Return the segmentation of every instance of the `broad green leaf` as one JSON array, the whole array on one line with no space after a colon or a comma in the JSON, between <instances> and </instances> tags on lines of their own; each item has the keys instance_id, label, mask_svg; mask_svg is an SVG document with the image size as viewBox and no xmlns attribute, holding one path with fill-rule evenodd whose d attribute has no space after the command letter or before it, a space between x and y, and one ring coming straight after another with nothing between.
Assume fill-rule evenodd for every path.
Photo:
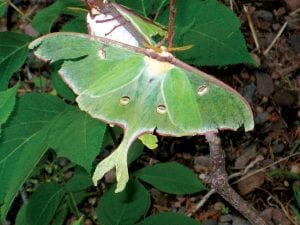
<instances>
[{"instance_id":1,"label":"broad green leaf","mask_svg":"<svg viewBox=\"0 0 300 225\"><path fill-rule=\"evenodd\" d=\"M159 214L152 216L148 217L136 225L200 225L200 223L193 219L184 215L176 213L159 213Z\"/></svg>"},{"instance_id":2,"label":"broad green leaf","mask_svg":"<svg viewBox=\"0 0 300 225\"><path fill-rule=\"evenodd\" d=\"M15 100L18 87L18 85L13 86L15 87L9 89L5 91L0 91L0 138L1 136L1 125L5 123L10 115L15 105Z\"/></svg>"},{"instance_id":3,"label":"broad green leaf","mask_svg":"<svg viewBox=\"0 0 300 225\"><path fill-rule=\"evenodd\" d=\"M178 0L176 3L175 37L175 46L179 46L194 45L190 50L176 53L179 58L194 65L223 65L243 63L253 63L253 60L247 50L243 36L240 30L240 23L238 17L229 9L216 0ZM161 16L158 20L164 24L168 24L169 8Z\"/></svg>"},{"instance_id":4,"label":"broad green leaf","mask_svg":"<svg viewBox=\"0 0 300 225\"><path fill-rule=\"evenodd\" d=\"M157 10L159 10L159 8L165 5L165 3L169 0L163 0L159 1L155 0L117 0L116 2L127 7L128 7L136 12L137 12L145 17L149 16L150 14L157 13Z\"/></svg>"},{"instance_id":5,"label":"broad green leaf","mask_svg":"<svg viewBox=\"0 0 300 225\"><path fill-rule=\"evenodd\" d=\"M148 49L130 47L102 38L98 38L76 33L56 33L39 38L30 44L30 49L35 49L35 53L39 58L52 62L63 60L62 67L59 71L64 80L78 96L76 100L80 108L88 113L93 117L111 124L118 125L124 129L124 137L119 147L96 167L93 178L95 185L111 168L116 168L117 191L123 190L128 180L127 161L127 154L130 146L136 138L145 133L156 133L162 135L176 136L199 135L209 132L216 132L220 129L230 129L235 130L244 125L246 131L253 129L253 117L251 109L246 101L234 90L222 82L203 72L191 67L167 53L160 54Z\"/></svg>"},{"instance_id":6,"label":"broad green leaf","mask_svg":"<svg viewBox=\"0 0 300 225\"><path fill-rule=\"evenodd\" d=\"M56 212L55 216L52 221L51 224L52 225L65 225L65 221L68 213L68 208L66 204L63 204Z\"/></svg>"},{"instance_id":7,"label":"broad green leaf","mask_svg":"<svg viewBox=\"0 0 300 225\"><path fill-rule=\"evenodd\" d=\"M57 210L63 199L66 194L63 187L61 185L54 183L42 183L33 194L30 199L27 206L26 213L26 219L28 224L33 225L48 225L53 218Z\"/></svg>"},{"instance_id":8,"label":"broad green leaf","mask_svg":"<svg viewBox=\"0 0 300 225\"><path fill-rule=\"evenodd\" d=\"M0 0L0 17L2 17L5 13L7 7L8 1L9 0Z\"/></svg>"},{"instance_id":9,"label":"broad green leaf","mask_svg":"<svg viewBox=\"0 0 300 225\"><path fill-rule=\"evenodd\" d=\"M64 24L61 30L59 31L64 32L72 32L87 33L87 30L86 21L85 17L77 17L73 19Z\"/></svg>"},{"instance_id":10,"label":"broad green leaf","mask_svg":"<svg viewBox=\"0 0 300 225\"><path fill-rule=\"evenodd\" d=\"M142 144L140 140L136 140L131 146L128 153L128 157L126 158L128 158L127 162L128 160L128 165L129 165L142 155L144 149L144 145Z\"/></svg>"},{"instance_id":11,"label":"broad green leaf","mask_svg":"<svg viewBox=\"0 0 300 225\"><path fill-rule=\"evenodd\" d=\"M53 86L58 94L62 97L70 101L75 101L76 96L70 88L64 83L62 79L57 72L60 67L61 66L57 63L58 64L53 64L51 67L52 71L51 76L51 81Z\"/></svg>"},{"instance_id":12,"label":"broad green leaf","mask_svg":"<svg viewBox=\"0 0 300 225\"><path fill-rule=\"evenodd\" d=\"M180 194L178 195L187 194L191 194L196 193L202 191L206 189L199 179L195 173L194 173L188 168L178 163L174 162L170 162L168 163L162 163L146 167L141 169L135 173L135 176L144 181L152 185L160 191L172 194Z\"/></svg>"},{"instance_id":13,"label":"broad green leaf","mask_svg":"<svg viewBox=\"0 0 300 225\"><path fill-rule=\"evenodd\" d=\"M99 154L100 148L105 130L105 125L99 121L92 119L88 114L80 112L77 108L73 107L68 110L64 112L61 116L53 120L51 125L50 132L48 135L48 139L51 147L57 152L58 156L61 156L69 158L72 161L86 169L87 172L90 172L92 168L92 163L97 155Z\"/></svg>"},{"instance_id":14,"label":"broad green leaf","mask_svg":"<svg viewBox=\"0 0 300 225\"><path fill-rule=\"evenodd\" d=\"M93 161L91 156L90 166L86 161L90 154L95 156L98 152L101 141L101 133L103 128L96 119L94 124L91 124L90 119L83 113L73 107L66 104L60 99L50 95L44 94L27 94L19 99L16 105L16 109L4 127L2 136L0 140L0 210L1 220L5 219L10 206L20 187L30 175L37 164L50 146L54 146L58 150L58 154L62 154L71 160L77 161L78 147L83 145L82 153L84 162L79 162L77 164L90 168ZM70 118L73 113L75 119L82 121L70 121L67 127L64 119ZM59 143L60 137L66 137L64 143ZM94 134L91 138L88 133L92 131ZM65 124L64 130L60 128L62 124ZM67 129L69 132L67 138L65 132ZM57 136L57 140L53 140L53 136ZM81 130L90 130L85 133ZM99 124L97 130L95 124ZM68 146L68 150L63 148ZM14 173L14 177L9 175ZM100 141L97 146L95 143ZM74 128L71 131L69 127ZM86 141L89 136L89 142ZM81 134L80 138L77 134ZM78 144L78 146L73 145ZM83 151L88 150L88 152Z\"/></svg>"},{"instance_id":15,"label":"broad green leaf","mask_svg":"<svg viewBox=\"0 0 300 225\"><path fill-rule=\"evenodd\" d=\"M139 138L146 147L150 149L154 149L158 147L158 143L157 145L158 140L156 136L152 134L145 134L139 137Z\"/></svg>"},{"instance_id":16,"label":"broad green leaf","mask_svg":"<svg viewBox=\"0 0 300 225\"><path fill-rule=\"evenodd\" d=\"M72 192L77 192L85 189L93 185L92 181L89 175L88 174L80 173L81 174L76 174L69 180L68 181L65 185L67 191Z\"/></svg>"},{"instance_id":17,"label":"broad green leaf","mask_svg":"<svg viewBox=\"0 0 300 225\"><path fill-rule=\"evenodd\" d=\"M124 191L120 193L114 193L114 188L110 188L101 198L97 209L97 213L98 219L100 224L105 225L131 225L133 224L144 215L145 215L149 208L150 204L150 196L148 192L144 187L144 186L137 181L129 181Z\"/></svg>"},{"instance_id":18,"label":"broad green leaf","mask_svg":"<svg viewBox=\"0 0 300 225\"><path fill-rule=\"evenodd\" d=\"M64 108L60 101L53 100L41 95L39 101L35 101L33 95L28 95L21 98L17 103L16 110L9 120L5 125L0 142L0 209L1 221L5 220L5 218L11 205L13 200L21 186L30 175L37 164L48 148L48 145L46 141L47 135L47 131L46 124ZM51 104L49 100L52 100Z\"/></svg>"},{"instance_id":19,"label":"broad green leaf","mask_svg":"<svg viewBox=\"0 0 300 225\"><path fill-rule=\"evenodd\" d=\"M28 55L28 45L32 38L26 35L18 33L8 32L0 32L0 41L1 39L0 48L0 90L4 90L7 89L8 83L13 73L17 71L24 63Z\"/></svg>"},{"instance_id":20,"label":"broad green leaf","mask_svg":"<svg viewBox=\"0 0 300 225\"><path fill-rule=\"evenodd\" d=\"M23 206L22 204L21 208L18 213L16 218L15 225L29 225L26 219L26 212L28 204L29 203L23 203Z\"/></svg>"},{"instance_id":21,"label":"broad green leaf","mask_svg":"<svg viewBox=\"0 0 300 225\"><path fill-rule=\"evenodd\" d=\"M32 22L32 25L38 32L43 33L49 33L53 25L61 14L67 11L68 7L79 7L84 5L81 1L67 0L57 0L51 5L39 11L38 12L35 16Z\"/></svg>"},{"instance_id":22,"label":"broad green leaf","mask_svg":"<svg viewBox=\"0 0 300 225\"><path fill-rule=\"evenodd\" d=\"M136 12L137 12L141 13L144 17L148 16L148 15L151 11L151 7L153 3L153 0L118 0L115 2L117 2L122 5L123 5L132 9Z\"/></svg>"}]
</instances>

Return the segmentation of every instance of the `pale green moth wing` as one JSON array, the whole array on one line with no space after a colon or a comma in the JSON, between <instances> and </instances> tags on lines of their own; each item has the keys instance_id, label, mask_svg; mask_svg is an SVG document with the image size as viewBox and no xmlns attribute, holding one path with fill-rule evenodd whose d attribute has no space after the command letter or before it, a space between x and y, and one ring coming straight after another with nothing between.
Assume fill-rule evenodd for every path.
<instances>
[{"instance_id":1,"label":"pale green moth wing","mask_svg":"<svg viewBox=\"0 0 300 225\"><path fill-rule=\"evenodd\" d=\"M123 190L128 180L127 161L127 153L132 142L142 134L155 132L161 135L177 136L196 135L203 134L207 132L216 132L220 129L230 129L235 130L243 125L246 131L253 129L253 118L251 110L248 104L238 93L228 86L214 78L176 59L169 53L158 54L152 50L132 47L110 40L77 33L54 33L42 37L32 42L29 47L35 50L35 55L44 60L52 62L64 60L59 72L64 80L78 96L76 100L81 110L88 112L92 117L97 118L110 124L121 126L124 130L123 140L117 149L97 166L93 178L95 184L103 177L106 172L115 167L117 175L117 192Z\"/></svg>"}]
</instances>

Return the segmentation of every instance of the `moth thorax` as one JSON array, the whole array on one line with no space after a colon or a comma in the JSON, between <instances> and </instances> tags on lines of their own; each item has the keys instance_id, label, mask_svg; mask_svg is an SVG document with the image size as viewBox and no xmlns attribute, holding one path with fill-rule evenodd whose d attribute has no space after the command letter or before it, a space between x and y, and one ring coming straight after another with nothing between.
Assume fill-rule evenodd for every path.
<instances>
[{"instance_id":1,"label":"moth thorax","mask_svg":"<svg viewBox=\"0 0 300 225\"><path fill-rule=\"evenodd\" d=\"M152 75L157 76L166 74L166 73L174 67L175 66L167 62L163 62L155 59L150 58L152 57L145 56L144 61L145 59L146 68L149 75Z\"/></svg>"}]
</instances>

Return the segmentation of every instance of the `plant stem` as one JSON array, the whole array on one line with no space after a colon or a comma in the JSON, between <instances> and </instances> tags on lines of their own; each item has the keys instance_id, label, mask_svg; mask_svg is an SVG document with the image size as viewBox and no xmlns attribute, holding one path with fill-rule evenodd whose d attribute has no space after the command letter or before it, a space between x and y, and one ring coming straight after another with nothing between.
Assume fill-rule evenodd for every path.
<instances>
[{"instance_id":1,"label":"plant stem","mask_svg":"<svg viewBox=\"0 0 300 225\"><path fill-rule=\"evenodd\" d=\"M207 133L205 136L210 148L210 156L212 164L212 170L209 176L201 177L203 181L207 183L237 210L254 225L268 225L255 209L251 207L249 203L248 203L229 185L228 180L228 176L225 167L225 153L222 148L220 139L216 133Z\"/></svg>"},{"instance_id":2,"label":"plant stem","mask_svg":"<svg viewBox=\"0 0 300 225\"><path fill-rule=\"evenodd\" d=\"M170 0L170 10L169 19L168 36L168 48L172 48L173 47L174 35L175 35L174 28L176 12L176 8L175 3L176 5L176 0Z\"/></svg>"},{"instance_id":3,"label":"plant stem","mask_svg":"<svg viewBox=\"0 0 300 225\"><path fill-rule=\"evenodd\" d=\"M78 220L81 216L81 214L78 208L76 203L72 192L68 191L67 190L67 194L69 201L68 200L69 204L70 209L71 208L75 215Z\"/></svg>"}]
</instances>

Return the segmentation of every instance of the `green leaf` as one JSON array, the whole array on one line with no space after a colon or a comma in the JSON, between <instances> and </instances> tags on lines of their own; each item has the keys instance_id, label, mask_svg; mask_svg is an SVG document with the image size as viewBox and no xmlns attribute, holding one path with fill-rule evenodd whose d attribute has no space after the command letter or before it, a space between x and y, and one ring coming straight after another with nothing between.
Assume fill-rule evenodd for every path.
<instances>
[{"instance_id":1,"label":"green leaf","mask_svg":"<svg viewBox=\"0 0 300 225\"><path fill-rule=\"evenodd\" d=\"M32 22L32 25L38 32L43 33L48 33L50 32L53 25L61 14L67 10L67 7L71 7L69 6L76 7L83 6L83 3L79 1L69 0L57 0L51 5L39 11L35 16Z\"/></svg>"},{"instance_id":2,"label":"green leaf","mask_svg":"<svg viewBox=\"0 0 300 225\"><path fill-rule=\"evenodd\" d=\"M234 90L225 84L209 75L190 66L178 60L168 53L160 54L148 49L136 48L131 48L103 38L92 38L88 35L73 33L57 33L44 36L31 43L30 48L35 49L35 53L39 58L52 62L64 60L62 67L59 71L64 80L78 96L76 100L81 110L88 112L91 116L113 125L118 125L124 129L124 137L118 148L109 156L98 164L93 176L93 180L95 184L112 168L116 168L117 191L122 191L128 181L127 156L129 148L135 139L145 133L151 133L155 132L160 135L176 136L199 135L209 132L216 132L220 129L230 129L235 130L244 125L246 131L253 129L253 117L251 109L247 102Z\"/></svg>"},{"instance_id":3,"label":"green leaf","mask_svg":"<svg viewBox=\"0 0 300 225\"><path fill-rule=\"evenodd\" d=\"M15 101L16 95L18 88L19 85L15 85L14 87L9 89L5 91L0 91L0 137L1 135L1 125L5 123L10 115L15 105Z\"/></svg>"},{"instance_id":4,"label":"green leaf","mask_svg":"<svg viewBox=\"0 0 300 225\"><path fill-rule=\"evenodd\" d=\"M93 185L91 178L88 174L80 173L81 174L76 174L69 180L68 181L65 186L67 190L67 191L72 192L78 192L87 188Z\"/></svg>"},{"instance_id":5,"label":"green leaf","mask_svg":"<svg viewBox=\"0 0 300 225\"><path fill-rule=\"evenodd\" d=\"M144 145L140 142L142 141L136 140L131 146L129 150L127 159L128 163L128 165L129 165L142 155L144 149Z\"/></svg>"},{"instance_id":6,"label":"green leaf","mask_svg":"<svg viewBox=\"0 0 300 225\"><path fill-rule=\"evenodd\" d=\"M96 119L93 124L84 112L83 113L73 107L66 104L58 98L47 94L28 94L23 96L17 101L16 110L4 127L2 137L0 140L0 208L1 221L5 219L10 206L20 187L30 175L37 164L50 146L57 148L58 154L64 155L71 160L77 161L78 146L83 147L81 152L84 161L77 163L88 168L85 169L90 169L93 161L92 157L87 156L90 154L95 156L99 150L101 139L101 134L103 127ZM78 121L73 120L66 125L65 120L73 116L74 114L74 119L78 119ZM60 143L61 137L65 137L64 143ZM90 165L85 161L91 158ZM89 136L91 131L95 132L93 136ZM60 128L63 123L65 125L64 129ZM55 135L58 140L52 140ZM81 132L86 129L90 131ZM100 140L97 146L95 143ZM83 151L88 149L88 153ZM64 132L69 131L68 135ZM9 174L15 174L11 177ZM77 134L81 134L80 138ZM74 128L71 131L70 127Z\"/></svg>"},{"instance_id":7,"label":"green leaf","mask_svg":"<svg viewBox=\"0 0 300 225\"><path fill-rule=\"evenodd\" d=\"M52 72L51 75L51 82L53 86L59 95L64 98L70 101L75 101L76 96L73 92L62 80L57 71L60 67L59 63L55 63L51 65Z\"/></svg>"},{"instance_id":8,"label":"green leaf","mask_svg":"<svg viewBox=\"0 0 300 225\"><path fill-rule=\"evenodd\" d=\"M144 186L137 181L129 181L128 184L123 192L115 194L114 191L114 187L111 187L103 196L100 200L99 205L97 209L97 214L99 221L102 225L131 225L133 224L144 215L145 215L149 208L150 204L150 196L148 192L144 187Z\"/></svg>"},{"instance_id":9,"label":"green leaf","mask_svg":"<svg viewBox=\"0 0 300 225\"><path fill-rule=\"evenodd\" d=\"M242 34L240 30L240 23L238 17L229 9L216 0L191 0L187 1L183 0L177 0L176 5L177 13L176 11L175 30L175 46L179 46L194 45L190 50L176 53L179 58L194 65L223 65L243 63L254 63L248 51ZM169 8L161 16L158 20L164 24L168 24Z\"/></svg>"},{"instance_id":10,"label":"green leaf","mask_svg":"<svg viewBox=\"0 0 300 225\"><path fill-rule=\"evenodd\" d=\"M26 218L26 215L28 203L23 203L23 204L17 215L15 223L17 225L31 225L27 222Z\"/></svg>"},{"instance_id":11,"label":"green leaf","mask_svg":"<svg viewBox=\"0 0 300 225\"><path fill-rule=\"evenodd\" d=\"M72 32L87 33L87 30L86 21L85 17L77 17L73 19L64 24L61 30L59 31L64 32Z\"/></svg>"},{"instance_id":12,"label":"green leaf","mask_svg":"<svg viewBox=\"0 0 300 225\"><path fill-rule=\"evenodd\" d=\"M144 17L148 16L148 15L152 10L152 5L154 1L152 0L117 0L118 3L125 6L130 8L134 10L136 12L140 12L138 13L143 14Z\"/></svg>"},{"instance_id":13,"label":"green leaf","mask_svg":"<svg viewBox=\"0 0 300 225\"><path fill-rule=\"evenodd\" d=\"M17 102L16 110L10 119L5 125L0 142L0 183L1 187L0 192L0 209L1 221L5 220L9 208L20 187L30 175L37 164L48 148L48 145L46 141L48 131L47 126L48 122L60 112L63 108L63 103L55 99L49 98L44 95L38 95L38 102L36 95L26 95Z\"/></svg>"},{"instance_id":14,"label":"green leaf","mask_svg":"<svg viewBox=\"0 0 300 225\"><path fill-rule=\"evenodd\" d=\"M5 12L6 12L7 4L8 4L7 0L0 0L0 17L4 16Z\"/></svg>"},{"instance_id":15,"label":"green leaf","mask_svg":"<svg viewBox=\"0 0 300 225\"><path fill-rule=\"evenodd\" d=\"M154 15L152 14L156 13L160 6L162 4L161 8L164 5L167 0L163 0L159 1L155 0L117 0L118 3L125 6L142 15L145 17L149 16L150 14Z\"/></svg>"},{"instance_id":16,"label":"green leaf","mask_svg":"<svg viewBox=\"0 0 300 225\"><path fill-rule=\"evenodd\" d=\"M188 168L178 163L174 162L167 163L163 163L157 164L140 169L135 174L136 177L152 185L160 191L172 194L180 194L178 195L187 194L191 194L199 192L205 190L206 188L201 182L195 173L194 173Z\"/></svg>"},{"instance_id":17,"label":"green leaf","mask_svg":"<svg viewBox=\"0 0 300 225\"><path fill-rule=\"evenodd\" d=\"M28 45L32 38L26 35L18 33L8 32L0 32L0 38L1 42L0 47L0 90L4 90L7 89L8 83L13 73L17 71L24 63L28 55Z\"/></svg>"},{"instance_id":18,"label":"green leaf","mask_svg":"<svg viewBox=\"0 0 300 225\"><path fill-rule=\"evenodd\" d=\"M51 147L57 152L58 156L66 157L72 161L86 169L87 172L90 172L92 168L92 163L97 155L99 154L101 145L105 130L105 125L99 121L92 119L88 114L84 113L77 108L71 107L61 115L52 121L50 132L48 135L48 139Z\"/></svg>"},{"instance_id":19,"label":"green leaf","mask_svg":"<svg viewBox=\"0 0 300 225\"><path fill-rule=\"evenodd\" d=\"M56 212L55 216L52 221L51 224L52 225L64 225L65 223L66 218L68 213L68 208L66 204L63 204ZM22 225L24 224L19 224Z\"/></svg>"},{"instance_id":20,"label":"green leaf","mask_svg":"<svg viewBox=\"0 0 300 225\"><path fill-rule=\"evenodd\" d=\"M180 225L200 225L200 223L195 220L188 217L187 216L176 213L159 213L159 214L152 216L149 217L145 219L141 222L135 225L137 225Z\"/></svg>"},{"instance_id":21,"label":"green leaf","mask_svg":"<svg viewBox=\"0 0 300 225\"><path fill-rule=\"evenodd\" d=\"M28 203L26 213L26 219L29 225L48 225L53 218L66 193L61 185L54 183L42 183L37 189L31 197Z\"/></svg>"}]
</instances>

